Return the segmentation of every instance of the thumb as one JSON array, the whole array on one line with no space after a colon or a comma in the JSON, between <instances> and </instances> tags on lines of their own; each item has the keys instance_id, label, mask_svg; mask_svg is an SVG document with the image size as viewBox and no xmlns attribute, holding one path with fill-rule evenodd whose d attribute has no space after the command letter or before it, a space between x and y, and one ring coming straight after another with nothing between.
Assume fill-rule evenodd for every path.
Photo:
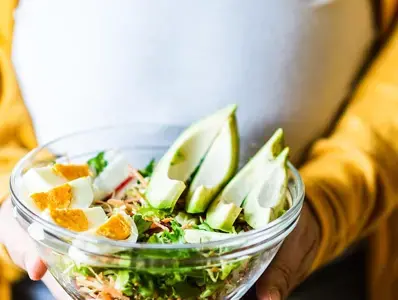
<instances>
[{"instance_id":1,"label":"thumb","mask_svg":"<svg viewBox=\"0 0 398 300\"><path fill-rule=\"evenodd\" d=\"M289 267L281 262L275 261L267 270L265 274L261 277L257 283L256 290L257 288L257 298L260 300L282 300L286 298L290 289L291 285L291 276L292 272L290 271Z\"/></svg>"},{"instance_id":2,"label":"thumb","mask_svg":"<svg viewBox=\"0 0 398 300\"><path fill-rule=\"evenodd\" d=\"M257 283L257 296L259 300L281 300L286 299L289 293L294 287L306 278L310 270L319 245L319 226L309 207L304 204L300 219L296 227L283 243L275 258Z\"/></svg>"},{"instance_id":3,"label":"thumb","mask_svg":"<svg viewBox=\"0 0 398 300\"><path fill-rule=\"evenodd\" d=\"M10 257L13 262L21 268L27 271L29 277L33 280L40 280L44 275L47 269L45 265L39 257L37 250L33 242L28 235L19 225L13 216L12 206L10 200L6 200L0 210L0 242L4 245L6 252L5 254Z\"/></svg>"}]
</instances>

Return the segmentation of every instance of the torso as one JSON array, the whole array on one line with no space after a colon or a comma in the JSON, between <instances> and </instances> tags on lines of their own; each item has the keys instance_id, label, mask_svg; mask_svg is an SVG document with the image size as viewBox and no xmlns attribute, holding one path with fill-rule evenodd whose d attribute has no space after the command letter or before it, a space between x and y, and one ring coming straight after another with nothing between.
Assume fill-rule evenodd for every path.
<instances>
[{"instance_id":1,"label":"torso","mask_svg":"<svg viewBox=\"0 0 398 300\"><path fill-rule=\"evenodd\" d=\"M15 15L16 20L14 38L13 59L26 103L32 116L39 141L44 142L73 131L111 124L138 121L186 125L230 103L237 103L241 135L244 137L243 150L249 154L252 143L258 145L278 127L284 127L294 158L299 156L308 144L325 130L350 89L350 85L373 40L371 7L366 0L318 0L264 1L259 0L199 1L111 1L103 0L67 1L21 0Z\"/></svg>"}]
</instances>

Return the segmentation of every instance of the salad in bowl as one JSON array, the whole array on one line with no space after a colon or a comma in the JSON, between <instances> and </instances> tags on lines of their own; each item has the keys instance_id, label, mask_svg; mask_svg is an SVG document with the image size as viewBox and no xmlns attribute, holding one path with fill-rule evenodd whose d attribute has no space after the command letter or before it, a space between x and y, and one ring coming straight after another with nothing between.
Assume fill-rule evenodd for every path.
<instances>
[{"instance_id":1,"label":"salad in bowl","mask_svg":"<svg viewBox=\"0 0 398 300\"><path fill-rule=\"evenodd\" d=\"M69 135L32 151L14 168L10 185L16 218L34 240L43 260L54 277L73 299L107 299L239 299L259 277L272 260L286 236L294 229L299 217L304 195L304 189L299 174L288 161L289 148L285 147L283 130L279 128L248 162L239 162L239 137L235 105L231 105L182 130L177 128L135 124L100 129Z\"/></svg>"}]
</instances>

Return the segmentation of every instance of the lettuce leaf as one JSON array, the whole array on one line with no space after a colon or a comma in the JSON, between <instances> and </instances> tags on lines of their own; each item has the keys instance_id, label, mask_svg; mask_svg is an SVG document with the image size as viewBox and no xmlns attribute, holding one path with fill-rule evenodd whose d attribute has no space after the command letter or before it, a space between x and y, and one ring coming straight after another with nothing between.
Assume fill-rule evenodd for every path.
<instances>
[{"instance_id":1,"label":"lettuce leaf","mask_svg":"<svg viewBox=\"0 0 398 300\"><path fill-rule=\"evenodd\" d=\"M98 176L105 168L108 164L107 159L106 161L104 157L105 153L103 152L99 152L96 156L88 160L87 163L92 170L94 171L96 176Z\"/></svg>"}]
</instances>

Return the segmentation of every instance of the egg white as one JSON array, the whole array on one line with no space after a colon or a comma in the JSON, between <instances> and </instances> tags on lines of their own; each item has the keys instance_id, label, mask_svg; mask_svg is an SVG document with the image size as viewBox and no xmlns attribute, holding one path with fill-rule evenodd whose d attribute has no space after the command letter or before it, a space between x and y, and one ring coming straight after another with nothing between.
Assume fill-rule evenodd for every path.
<instances>
[{"instance_id":1,"label":"egg white","mask_svg":"<svg viewBox=\"0 0 398 300\"><path fill-rule=\"evenodd\" d=\"M92 203L94 199L94 193L92 185L92 179L89 177L82 177L68 182L72 189L72 199L71 203L70 208L88 208Z\"/></svg>"},{"instance_id":2,"label":"egg white","mask_svg":"<svg viewBox=\"0 0 398 300\"><path fill-rule=\"evenodd\" d=\"M103 266L107 264L94 258L94 257L86 252L98 254L113 254L125 250L125 248L104 244L87 242L77 239L73 240L68 253L71 259L80 264L87 264L95 266ZM131 217L130 217L122 211L118 211L117 213L122 214L130 224L131 228L131 233L129 237L121 242L128 242L133 244L137 242L138 236L138 230L135 223ZM99 241L116 241L97 234L96 232L99 227L96 227L84 232L79 235L82 237L87 236L91 237L95 237Z\"/></svg>"},{"instance_id":3,"label":"egg white","mask_svg":"<svg viewBox=\"0 0 398 300\"><path fill-rule=\"evenodd\" d=\"M31 194L39 192L46 192L51 189L59 185L62 185L68 181L64 178L59 176L53 172L52 166L45 166L47 167L31 168L25 173L22 178L24 185L26 188L28 193Z\"/></svg>"},{"instance_id":4,"label":"egg white","mask_svg":"<svg viewBox=\"0 0 398 300\"><path fill-rule=\"evenodd\" d=\"M89 208L94 199L94 194L91 177L83 177L67 182L67 180L57 175L53 170L51 166L47 166L49 167L33 168L27 171L23 176L21 188L23 192L23 197L24 202L28 207L30 209L36 213L40 211L32 199L30 195L35 194L33 193L47 192L56 187L67 183L71 188L72 192L72 196L70 208Z\"/></svg>"}]
</instances>

